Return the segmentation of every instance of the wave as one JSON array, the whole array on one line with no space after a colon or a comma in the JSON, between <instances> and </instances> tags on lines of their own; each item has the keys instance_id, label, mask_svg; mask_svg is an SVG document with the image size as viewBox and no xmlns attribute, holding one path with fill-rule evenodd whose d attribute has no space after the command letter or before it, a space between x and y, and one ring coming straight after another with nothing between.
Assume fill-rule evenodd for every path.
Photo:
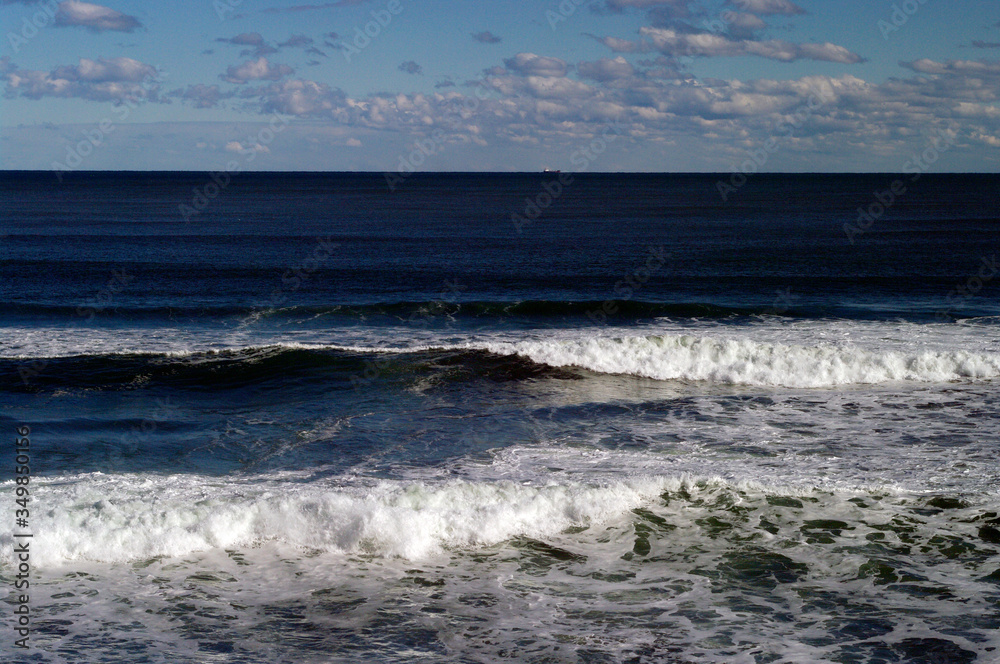
<instances>
[{"instance_id":1,"label":"wave","mask_svg":"<svg viewBox=\"0 0 1000 664\"><path fill-rule=\"evenodd\" d=\"M965 318L956 319L956 323L960 325L972 327L995 327L1000 326L1000 316L979 316L981 317Z\"/></svg>"},{"instance_id":2,"label":"wave","mask_svg":"<svg viewBox=\"0 0 1000 664\"><path fill-rule=\"evenodd\" d=\"M584 539L601 538L612 525L626 526L637 517L672 528L703 523L708 515L731 520L734 508L770 512L772 520L782 509L797 528L830 522L821 520L870 503L875 521L883 522L902 512L920 513L925 520L943 511L967 524L995 517L993 498L904 493L891 487L832 489L813 486L786 487L708 477L652 475L590 481L522 482L510 480L364 481L329 478L316 480L299 471L273 475L221 478L196 475L87 474L33 480L33 496L47 508L32 516L32 562L42 568L77 561L124 563L277 542L308 552L316 551L417 560L456 550L478 549L513 540L548 540L593 529ZM0 569L12 563L14 530L0 530ZM13 510L12 481L0 483L0 507ZM664 517L649 516L648 509L667 510L674 525L666 526Z\"/></svg>"},{"instance_id":3,"label":"wave","mask_svg":"<svg viewBox=\"0 0 1000 664\"><path fill-rule=\"evenodd\" d=\"M413 346L401 348L277 345L205 352L100 354L38 359L24 358L0 358L0 389L17 391L70 387L126 388L139 381L199 389L220 389L294 378L357 387L372 384L376 378L425 378L430 371L448 380L483 378L499 381L514 381L540 378L581 379L581 369L600 374L627 375L656 380L802 388L905 382L944 382L991 379L1000 376L1000 354L953 351L906 352L829 346L806 346L759 342L748 339L722 339L683 335L675 336L607 337Z\"/></svg>"},{"instance_id":4,"label":"wave","mask_svg":"<svg viewBox=\"0 0 1000 664\"><path fill-rule=\"evenodd\" d=\"M309 483L251 478L236 481L200 476L96 475L33 481L35 496L49 508L33 519L32 562L45 566L73 560L125 562L278 541L306 549L418 559L452 548L490 545L516 537L545 538L571 528L594 526L624 514L661 494L671 484L668 480L641 479L597 485L576 484L531 486L505 481L492 483L456 481L437 485L383 481L366 487L344 487L329 483ZM9 564L13 532L0 532L5 564ZM13 509L13 492L4 488L1 502Z\"/></svg>"},{"instance_id":5,"label":"wave","mask_svg":"<svg viewBox=\"0 0 1000 664\"><path fill-rule=\"evenodd\" d=\"M492 353L487 350L464 347L416 347L395 352L366 347L271 345L216 351L163 353L119 353L39 358L0 358L0 391L27 392L73 388L104 389L133 389L138 383L146 387L161 386L199 391L232 389L269 383L285 386L315 382L351 389L371 385L377 380L422 379L432 372L446 379L460 380L476 377L502 382L545 377L572 379L580 378L576 372L535 362L525 357Z\"/></svg>"},{"instance_id":6,"label":"wave","mask_svg":"<svg viewBox=\"0 0 1000 664\"><path fill-rule=\"evenodd\" d=\"M856 384L875 384L905 381L944 382L968 379L986 379L1000 376L1000 355L962 351L906 353L895 351L874 351L828 346L810 347L758 342L746 339L713 339L682 335L620 338L587 338L576 340L533 341L489 345L492 352L521 354L536 362L556 367L576 366L600 373L632 375L660 380L704 381L717 383L814 388Z\"/></svg>"}]
</instances>

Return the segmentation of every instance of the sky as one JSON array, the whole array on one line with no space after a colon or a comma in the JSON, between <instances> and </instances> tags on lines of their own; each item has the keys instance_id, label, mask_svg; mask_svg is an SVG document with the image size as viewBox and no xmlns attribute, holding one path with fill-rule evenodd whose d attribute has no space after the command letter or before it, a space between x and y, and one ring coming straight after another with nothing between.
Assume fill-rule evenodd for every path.
<instances>
[{"instance_id":1,"label":"sky","mask_svg":"<svg viewBox=\"0 0 1000 664\"><path fill-rule=\"evenodd\" d=\"M995 0L279 0L108 0L106 5L73 0L0 0L0 169L88 170L232 170L375 171L405 174L416 171L724 172L899 172L913 165L930 172L1000 172L1000 3Z\"/></svg>"}]
</instances>

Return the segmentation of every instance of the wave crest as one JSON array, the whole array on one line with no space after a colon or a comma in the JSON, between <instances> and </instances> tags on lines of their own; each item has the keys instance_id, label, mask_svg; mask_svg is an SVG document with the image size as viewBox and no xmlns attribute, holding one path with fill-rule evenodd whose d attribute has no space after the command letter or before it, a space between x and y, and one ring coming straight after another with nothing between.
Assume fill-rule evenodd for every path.
<instances>
[{"instance_id":1,"label":"wave crest","mask_svg":"<svg viewBox=\"0 0 1000 664\"><path fill-rule=\"evenodd\" d=\"M827 387L856 384L874 384L903 381L944 382L966 379L985 379L1000 376L1000 355L958 351L944 352L928 351L911 354L889 351L876 352L830 346L811 347L757 342L752 340L702 338L684 335L619 338L588 338L576 340L545 340L489 345L491 352L521 354L536 362L556 367L576 366L600 373L632 375L660 380L683 380L767 386L806 387Z\"/></svg>"}]
</instances>

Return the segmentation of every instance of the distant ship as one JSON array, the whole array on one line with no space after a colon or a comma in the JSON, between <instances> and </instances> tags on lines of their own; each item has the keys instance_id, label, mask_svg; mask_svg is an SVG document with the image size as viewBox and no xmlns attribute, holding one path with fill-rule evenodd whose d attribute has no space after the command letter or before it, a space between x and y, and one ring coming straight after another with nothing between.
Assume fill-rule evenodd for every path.
<instances>
[{"instance_id":1,"label":"distant ship","mask_svg":"<svg viewBox=\"0 0 1000 664\"><path fill-rule=\"evenodd\" d=\"M557 169L553 169L545 168L542 173L561 173L561 171Z\"/></svg>"}]
</instances>

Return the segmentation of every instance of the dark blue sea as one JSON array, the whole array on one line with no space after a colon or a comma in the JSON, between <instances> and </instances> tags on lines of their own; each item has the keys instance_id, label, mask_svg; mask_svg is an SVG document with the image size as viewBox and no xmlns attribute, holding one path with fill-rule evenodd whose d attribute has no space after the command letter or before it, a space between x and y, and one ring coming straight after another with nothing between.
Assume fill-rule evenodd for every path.
<instances>
[{"instance_id":1,"label":"dark blue sea","mask_svg":"<svg viewBox=\"0 0 1000 664\"><path fill-rule=\"evenodd\" d=\"M3 662L226 663L415 662L845 663L1000 663L1000 177L972 175L757 175L721 196L718 175L415 174L389 187L383 174L72 173L0 174L0 526ZM30 648L16 647L18 546L30 532ZM30 472L16 469L20 439L29 438ZM29 487L30 503L17 505L17 487Z\"/></svg>"}]
</instances>

